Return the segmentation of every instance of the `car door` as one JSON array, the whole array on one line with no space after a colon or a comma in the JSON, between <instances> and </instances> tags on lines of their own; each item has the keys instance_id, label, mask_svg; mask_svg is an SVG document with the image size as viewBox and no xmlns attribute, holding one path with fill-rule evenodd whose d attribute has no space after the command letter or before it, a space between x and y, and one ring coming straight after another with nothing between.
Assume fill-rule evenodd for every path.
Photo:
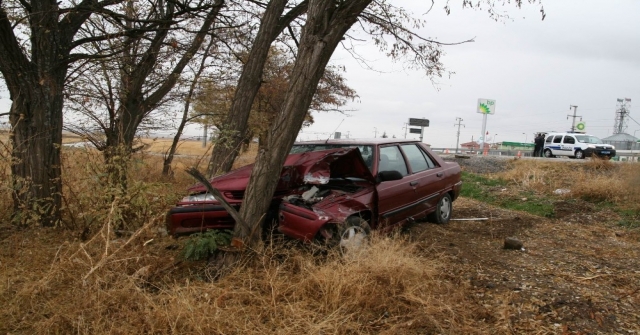
<instances>
[{"instance_id":1,"label":"car door","mask_svg":"<svg viewBox=\"0 0 640 335\"><path fill-rule=\"evenodd\" d=\"M423 150L415 144L404 144L400 146L407 160L410 174L414 177L417 182L417 194L418 198L415 204L420 215L423 216L431 209L435 207L439 199L439 196L445 185L443 168L437 165L431 157Z\"/></svg>"},{"instance_id":2,"label":"car door","mask_svg":"<svg viewBox=\"0 0 640 335\"><path fill-rule=\"evenodd\" d=\"M553 145L552 142L554 138L554 135L550 135L546 137L543 148L543 156L544 154L544 150L548 149L551 150L550 147Z\"/></svg>"},{"instance_id":3,"label":"car door","mask_svg":"<svg viewBox=\"0 0 640 335\"><path fill-rule=\"evenodd\" d=\"M394 170L399 172L404 177L399 180L387 181L383 181L376 186L377 194L378 222L379 226L383 228L402 223L408 218L414 216L419 213L419 209L415 204L419 198L418 193L419 176L414 175L410 175L403 155L398 145L380 146L378 155L377 174L381 171L390 171Z\"/></svg>"},{"instance_id":4,"label":"car door","mask_svg":"<svg viewBox=\"0 0 640 335\"><path fill-rule=\"evenodd\" d=\"M561 135L556 135L553 140L552 146L550 146L550 148L552 152L552 154L558 156L558 155L562 155L561 145L563 136Z\"/></svg>"},{"instance_id":5,"label":"car door","mask_svg":"<svg viewBox=\"0 0 640 335\"><path fill-rule=\"evenodd\" d=\"M571 135L565 135L562 142L561 149L563 153L563 155L568 156L573 156L574 154L574 147L576 142L575 138Z\"/></svg>"}]
</instances>

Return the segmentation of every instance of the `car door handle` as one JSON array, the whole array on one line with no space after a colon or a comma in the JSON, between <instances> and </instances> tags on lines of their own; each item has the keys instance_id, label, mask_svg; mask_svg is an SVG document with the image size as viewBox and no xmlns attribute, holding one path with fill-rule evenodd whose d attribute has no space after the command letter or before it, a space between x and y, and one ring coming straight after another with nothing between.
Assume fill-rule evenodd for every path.
<instances>
[{"instance_id":1,"label":"car door handle","mask_svg":"<svg viewBox=\"0 0 640 335\"><path fill-rule=\"evenodd\" d=\"M437 177L441 177L444 175L442 174L444 173L440 172L436 174Z\"/></svg>"},{"instance_id":2,"label":"car door handle","mask_svg":"<svg viewBox=\"0 0 640 335\"><path fill-rule=\"evenodd\" d=\"M412 181L411 183L410 181L410 186L414 186L418 185L418 181Z\"/></svg>"}]
</instances>

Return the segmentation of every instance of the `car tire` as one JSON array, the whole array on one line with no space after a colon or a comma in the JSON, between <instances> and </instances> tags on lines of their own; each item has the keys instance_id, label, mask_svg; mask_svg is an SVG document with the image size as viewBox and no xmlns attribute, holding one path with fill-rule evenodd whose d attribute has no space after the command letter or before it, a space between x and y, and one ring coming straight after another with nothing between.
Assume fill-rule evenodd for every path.
<instances>
[{"instance_id":1,"label":"car tire","mask_svg":"<svg viewBox=\"0 0 640 335\"><path fill-rule=\"evenodd\" d=\"M584 159L585 157L584 152L582 150L578 149L579 150L576 150L575 154L575 158L578 159Z\"/></svg>"},{"instance_id":2,"label":"car tire","mask_svg":"<svg viewBox=\"0 0 640 335\"><path fill-rule=\"evenodd\" d=\"M548 158L552 158L553 156L553 155L550 149L545 149L543 153L544 153L544 157Z\"/></svg>"},{"instance_id":3,"label":"car tire","mask_svg":"<svg viewBox=\"0 0 640 335\"><path fill-rule=\"evenodd\" d=\"M342 253L345 253L362 245L368 237L371 231L371 229L367 221L358 216L353 216L348 218L343 222L339 224L328 224L322 227L316 239L322 247L330 249L339 248Z\"/></svg>"},{"instance_id":4,"label":"car tire","mask_svg":"<svg viewBox=\"0 0 640 335\"><path fill-rule=\"evenodd\" d=\"M441 197L436 206L435 211L429 214L428 219L430 222L438 224L444 224L448 223L451 217L452 211L452 201L450 195L447 193Z\"/></svg>"},{"instance_id":5,"label":"car tire","mask_svg":"<svg viewBox=\"0 0 640 335\"><path fill-rule=\"evenodd\" d=\"M337 230L339 238L338 245L342 253L346 253L351 250L355 250L361 248L372 231L367 221L358 216L354 216L347 218L343 224L338 225Z\"/></svg>"}]
</instances>

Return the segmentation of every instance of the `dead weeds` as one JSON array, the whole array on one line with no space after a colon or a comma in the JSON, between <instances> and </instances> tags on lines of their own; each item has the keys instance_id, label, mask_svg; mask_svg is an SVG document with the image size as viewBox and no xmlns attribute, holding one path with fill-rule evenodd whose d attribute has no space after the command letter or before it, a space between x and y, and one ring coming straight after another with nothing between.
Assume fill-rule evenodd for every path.
<instances>
[{"instance_id":1,"label":"dead weeds","mask_svg":"<svg viewBox=\"0 0 640 335\"><path fill-rule=\"evenodd\" d=\"M87 151L65 151L65 195L76 221L93 214L96 230L84 242L78 229L17 228L3 218L0 227L0 332L18 334L74 333L83 334L180 333L211 334L299 334L316 333L351 334L582 334L639 333L640 325L640 231L617 226L623 215L614 206L603 207L587 199L600 190L587 185L596 182L600 188L622 187L614 191L606 190L601 198L634 211L637 195L633 188L640 183L637 166L604 162L566 166L514 162L513 169L492 176L507 181L507 186L497 185L487 193L490 198L518 194L523 190L548 198L556 188L569 188L571 193L554 197L554 217L548 218L500 208L463 197L454 203L454 218L489 218L483 221L453 221L446 225L418 224L409 229L409 235L375 236L366 250L348 255L322 254L297 243L278 239L259 252L247 254L240 265L225 277L214 281L206 262L186 262L179 257L184 240L163 236L163 213L192 181L186 175L176 174L173 180L161 178L162 157L148 154L136 157L131 172L132 180L155 186L145 219L137 224L143 227L117 236L108 225L106 209L96 209L95 196L100 179L99 156L84 156ZM524 251L502 250L504 237L516 237L524 242ZM179 164L198 164L194 159Z\"/></svg>"}]
</instances>

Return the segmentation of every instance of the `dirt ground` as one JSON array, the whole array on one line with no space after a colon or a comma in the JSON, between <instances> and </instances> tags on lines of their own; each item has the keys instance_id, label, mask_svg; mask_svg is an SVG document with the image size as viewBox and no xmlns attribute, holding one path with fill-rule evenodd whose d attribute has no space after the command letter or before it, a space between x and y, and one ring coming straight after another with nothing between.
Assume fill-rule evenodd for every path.
<instances>
[{"instance_id":1,"label":"dirt ground","mask_svg":"<svg viewBox=\"0 0 640 335\"><path fill-rule=\"evenodd\" d=\"M496 332L521 333L596 334L640 334L640 235L637 230L627 230L615 225L616 214L611 212L590 213L588 204L557 202L556 218L550 219L497 208L472 200L462 198L454 203L454 218L489 218L481 221L451 221L448 225L418 224L410 229L412 238L422 243L426 257L446 257L452 266L446 268L448 275L471 285L475 296L477 315L482 316L484 308L488 323L493 323L496 314L488 311L502 310L502 317L509 320L510 329L496 330ZM503 250L505 237L515 237L524 243L522 250Z\"/></svg>"}]
</instances>

